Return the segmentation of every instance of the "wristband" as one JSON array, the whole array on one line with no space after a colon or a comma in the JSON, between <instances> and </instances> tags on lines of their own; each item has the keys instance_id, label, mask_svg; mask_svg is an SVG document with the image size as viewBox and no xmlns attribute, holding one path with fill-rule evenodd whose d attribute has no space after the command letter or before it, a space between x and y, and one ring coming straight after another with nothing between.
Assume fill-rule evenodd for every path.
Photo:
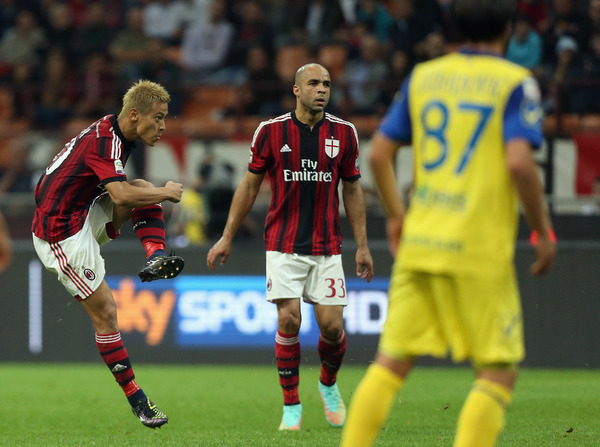
<instances>
[{"instance_id":1,"label":"wristband","mask_svg":"<svg viewBox=\"0 0 600 447\"><path fill-rule=\"evenodd\" d=\"M538 232L534 229L531 233L529 241L532 246L533 244L533 246L537 245L538 237ZM549 235L552 242L554 243L558 242L554 231L551 227L549 230Z\"/></svg>"}]
</instances>

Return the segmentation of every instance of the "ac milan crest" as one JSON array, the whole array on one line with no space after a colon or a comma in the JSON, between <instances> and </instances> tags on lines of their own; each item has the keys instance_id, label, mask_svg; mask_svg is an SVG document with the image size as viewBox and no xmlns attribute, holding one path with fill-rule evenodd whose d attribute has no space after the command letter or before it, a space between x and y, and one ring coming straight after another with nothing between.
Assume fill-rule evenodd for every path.
<instances>
[{"instance_id":1,"label":"ac milan crest","mask_svg":"<svg viewBox=\"0 0 600 447\"><path fill-rule=\"evenodd\" d=\"M333 139L325 139L325 151L327 155L331 158L335 158L338 155L339 151L339 147L340 143L339 140Z\"/></svg>"},{"instance_id":2,"label":"ac milan crest","mask_svg":"<svg viewBox=\"0 0 600 447\"><path fill-rule=\"evenodd\" d=\"M84 275L88 280L93 281L96 277L95 273L91 270L91 269L87 268L83 271Z\"/></svg>"}]
</instances>

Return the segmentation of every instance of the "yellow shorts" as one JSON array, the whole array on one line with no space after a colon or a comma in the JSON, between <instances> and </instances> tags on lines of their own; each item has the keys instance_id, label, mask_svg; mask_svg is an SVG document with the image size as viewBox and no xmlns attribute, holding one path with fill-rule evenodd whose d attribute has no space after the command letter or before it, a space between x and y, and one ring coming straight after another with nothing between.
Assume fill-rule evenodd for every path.
<instances>
[{"instance_id":1,"label":"yellow shorts","mask_svg":"<svg viewBox=\"0 0 600 447\"><path fill-rule=\"evenodd\" d=\"M515 273L505 277L489 279L453 276L395 269L389 292L389 305L387 317L379 343L379 351L388 356L400 359L409 356L431 355L437 357L446 357L450 349L453 361L458 362L470 359L474 364L519 363L524 357L524 349L522 311Z\"/></svg>"}]
</instances>

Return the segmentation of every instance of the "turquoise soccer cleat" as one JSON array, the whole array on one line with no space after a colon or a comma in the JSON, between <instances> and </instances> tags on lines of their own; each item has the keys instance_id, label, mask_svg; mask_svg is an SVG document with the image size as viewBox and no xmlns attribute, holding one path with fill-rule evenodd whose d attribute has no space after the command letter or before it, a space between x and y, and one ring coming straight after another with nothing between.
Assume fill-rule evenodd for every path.
<instances>
[{"instance_id":1,"label":"turquoise soccer cleat","mask_svg":"<svg viewBox=\"0 0 600 447\"><path fill-rule=\"evenodd\" d=\"M319 381L318 386L324 406L325 416L329 424L334 427L342 427L346 418L346 409L342 398L337 387L337 383L330 386L326 386Z\"/></svg>"},{"instance_id":2,"label":"turquoise soccer cleat","mask_svg":"<svg viewBox=\"0 0 600 447\"><path fill-rule=\"evenodd\" d=\"M295 431L300 430L301 426L302 418L302 405L299 403L294 405L284 405L283 410L283 416L278 430L283 431Z\"/></svg>"}]
</instances>

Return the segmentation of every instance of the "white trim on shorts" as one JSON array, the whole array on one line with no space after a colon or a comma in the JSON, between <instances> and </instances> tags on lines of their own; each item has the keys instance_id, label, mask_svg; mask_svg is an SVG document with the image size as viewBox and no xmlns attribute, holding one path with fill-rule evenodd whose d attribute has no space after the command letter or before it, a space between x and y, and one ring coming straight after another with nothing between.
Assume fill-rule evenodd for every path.
<instances>
[{"instance_id":1,"label":"white trim on shorts","mask_svg":"<svg viewBox=\"0 0 600 447\"><path fill-rule=\"evenodd\" d=\"M348 302L346 285L342 262L341 255L318 256L283 253L276 251L266 251L266 297L268 301L280 299L295 299L302 298L307 302L313 304L346 306Z\"/></svg>"}]
</instances>

